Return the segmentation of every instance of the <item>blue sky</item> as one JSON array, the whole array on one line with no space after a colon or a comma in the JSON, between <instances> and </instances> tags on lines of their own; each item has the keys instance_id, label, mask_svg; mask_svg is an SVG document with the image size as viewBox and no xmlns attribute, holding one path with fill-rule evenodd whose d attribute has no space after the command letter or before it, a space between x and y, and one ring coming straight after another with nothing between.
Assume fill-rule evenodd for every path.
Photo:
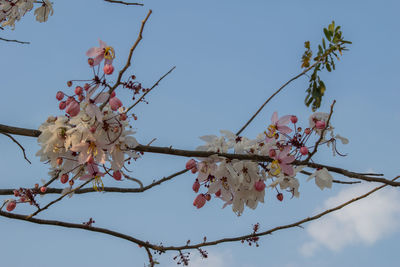
<instances>
[{"instance_id":1,"label":"blue sky","mask_svg":"<svg viewBox=\"0 0 400 267\"><path fill-rule=\"evenodd\" d=\"M398 144L396 134L399 130L400 112L398 105L400 90L397 80L400 60L398 26L398 12L400 5L397 1L189 1L145 1L145 7L128 7L106 3L99 0L75 1L54 0L54 14L47 23L36 23L31 13L27 14L13 31L5 30L0 37L30 41L30 46L1 42L2 56L2 99L0 123L23 127L36 128L50 115L59 115L55 92L66 89L66 80L91 78L85 53L91 46L97 46L99 38L115 48L117 57L114 66L118 69L124 64L130 47L136 38L141 22L150 8L154 11L144 30L144 38L135 52L131 72L146 86L150 86L174 65L178 67L148 96L149 104L140 104L135 111L139 118L134 124L138 141L144 144L157 137L154 145L193 149L201 144L199 136L218 133L220 129L237 131L265 99L282 84L299 72L304 40L310 40L314 49L322 37L322 29L333 20L342 27L344 37L353 43L337 65L337 71L321 74L328 88L320 111L328 111L331 101L337 100L332 122L337 132L351 140L349 145L339 148L349 155L344 158L333 157L327 148L314 157L316 161L361 172L371 170L384 173L388 179L398 174ZM312 183L301 177L300 198L278 202L273 191L266 192L266 203L254 211L248 210L239 218L228 208L221 210L222 202L214 200L198 211L191 205L195 194L190 190L195 176L186 174L142 194L121 195L95 193L66 199L38 217L78 222L87 221L90 216L96 220L96 226L109 228L157 243L176 244L199 241L206 235L208 240L250 232L252 224L259 222L263 230L306 217L325 207L327 199L334 200L342 196L351 198L369 188L336 185L330 190L321 191ZM212 259L202 262L194 256L193 266L239 267L246 266L398 266L396 254L398 245L400 220L395 201L400 199L398 190L389 190L359 208L374 207L382 219L367 210L359 216L349 216L353 211L329 219L321 228L317 225L278 232L261 240L259 249L239 244L226 244L208 249ZM36 225L0 218L1 249L5 266L24 266L34 258L36 266L136 266L142 266L146 259L145 251L125 241L108 236L76 230ZM18 147L5 137L0 137L1 188L29 187L47 176L47 167L34 156L39 147L33 138L16 137L26 148L32 166L25 162ZM303 105L308 79L304 77L293 83L274 99L243 134L252 138L264 130L274 110L282 114L296 114L301 122L306 124L311 111ZM146 183L183 169L186 158L147 154L133 166L134 175ZM352 237L335 250L329 248L330 237L325 243L312 237L320 234L317 229L329 231L328 225L339 225L343 235ZM168 253L158 257L163 266L174 266L172 259L175 254ZM310 242L318 245L313 255L307 257L301 247ZM370 222L365 231L350 226L360 222ZM17 207L16 213L29 212L29 207ZM46 196L40 200L45 203L55 196ZM115 181L107 180L106 185L118 185ZM121 97L129 97L121 90Z\"/></svg>"}]
</instances>

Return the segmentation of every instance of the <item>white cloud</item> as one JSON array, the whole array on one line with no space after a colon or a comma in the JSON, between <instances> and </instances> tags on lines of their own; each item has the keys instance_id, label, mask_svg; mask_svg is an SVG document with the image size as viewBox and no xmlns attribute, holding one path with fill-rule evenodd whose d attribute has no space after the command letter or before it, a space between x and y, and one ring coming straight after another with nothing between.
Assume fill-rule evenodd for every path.
<instances>
[{"instance_id":1,"label":"white cloud","mask_svg":"<svg viewBox=\"0 0 400 267\"><path fill-rule=\"evenodd\" d=\"M356 244L363 244L370 245L400 228L400 204L400 193L397 188L387 188L379 191L366 198L351 204L342 209L309 224L306 229L312 240L306 243L300 248L300 252L305 256L312 256L320 247L325 247L333 251L339 251L347 245ZM364 194L373 188L375 184L361 184L344 189L335 196L325 201L324 205L324 209L331 208L360 195Z\"/></svg>"}]
</instances>

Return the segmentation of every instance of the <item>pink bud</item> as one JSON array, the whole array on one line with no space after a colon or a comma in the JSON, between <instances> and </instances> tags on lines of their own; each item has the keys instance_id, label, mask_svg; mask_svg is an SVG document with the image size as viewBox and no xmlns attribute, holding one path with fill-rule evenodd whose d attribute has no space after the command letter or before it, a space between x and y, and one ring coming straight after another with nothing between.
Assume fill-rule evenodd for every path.
<instances>
[{"instance_id":1,"label":"pink bud","mask_svg":"<svg viewBox=\"0 0 400 267\"><path fill-rule=\"evenodd\" d=\"M303 146L303 147L300 148L300 153L303 155L307 155L309 151L308 152L308 148Z\"/></svg>"},{"instance_id":2,"label":"pink bud","mask_svg":"<svg viewBox=\"0 0 400 267\"><path fill-rule=\"evenodd\" d=\"M73 186L74 184L74 180L71 179L69 182L70 186Z\"/></svg>"},{"instance_id":3,"label":"pink bud","mask_svg":"<svg viewBox=\"0 0 400 267\"><path fill-rule=\"evenodd\" d=\"M83 92L83 88L81 86L77 86L75 89L75 94L77 95L81 95Z\"/></svg>"},{"instance_id":4,"label":"pink bud","mask_svg":"<svg viewBox=\"0 0 400 267\"><path fill-rule=\"evenodd\" d=\"M193 203L193 205L197 207L197 209L198 209L202 208L205 204L206 203L206 199L204 195L205 194L199 194L195 199Z\"/></svg>"},{"instance_id":5,"label":"pink bud","mask_svg":"<svg viewBox=\"0 0 400 267\"><path fill-rule=\"evenodd\" d=\"M112 110L115 111L122 106L122 102L116 97L112 97L111 99L110 97L109 103L111 107Z\"/></svg>"},{"instance_id":6,"label":"pink bud","mask_svg":"<svg viewBox=\"0 0 400 267\"><path fill-rule=\"evenodd\" d=\"M47 188L44 186L43 185L40 189L41 192L44 193L46 192Z\"/></svg>"},{"instance_id":7,"label":"pink bud","mask_svg":"<svg viewBox=\"0 0 400 267\"><path fill-rule=\"evenodd\" d=\"M74 101L73 101L67 106L66 110L66 114L67 113L72 117L74 117L78 115L80 111L80 106L78 102Z\"/></svg>"},{"instance_id":8,"label":"pink bud","mask_svg":"<svg viewBox=\"0 0 400 267\"><path fill-rule=\"evenodd\" d=\"M324 129L326 124L325 123L324 121L318 121L315 123L315 127L318 129Z\"/></svg>"},{"instance_id":9,"label":"pink bud","mask_svg":"<svg viewBox=\"0 0 400 267\"><path fill-rule=\"evenodd\" d=\"M95 65L94 64L94 59L92 58L88 58L88 64L91 66Z\"/></svg>"},{"instance_id":10,"label":"pink bud","mask_svg":"<svg viewBox=\"0 0 400 267\"><path fill-rule=\"evenodd\" d=\"M110 95L110 98L112 98L116 96L116 94L114 90Z\"/></svg>"},{"instance_id":11,"label":"pink bud","mask_svg":"<svg viewBox=\"0 0 400 267\"><path fill-rule=\"evenodd\" d=\"M218 197L220 197L221 193L221 190L219 190L214 194Z\"/></svg>"},{"instance_id":12,"label":"pink bud","mask_svg":"<svg viewBox=\"0 0 400 267\"><path fill-rule=\"evenodd\" d=\"M283 197L284 198L282 193L278 193L277 196L276 196L279 201L283 201Z\"/></svg>"},{"instance_id":13,"label":"pink bud","mask_svg":"<svg viewBox=\"0 0 400 267\"><path fill-rule=\"evenodd\" d=\"M200 186L200 184L197 179L196 180L193 184L192 188L194 192L198 193Z\"/></svg>"},{"instance_id":14,"label":"pink bud","mask_svg":"<svg viewBox=\"0 0 400 267\"><path fill-rule=\"evenodd\" d=\"M15 209L16 205L16 201L14 200L10 201L9 201L6 207L7 211L10 212Z\"/></svg>"},{"instance_id":15,"label":"pink bud","mask_svg":"<svg viewBox=\"0 0 400 267\"><path fill-rule=\"evenodd\" d=\"M125 121L127 119L127 115L125 113L121 113L123 114L120 114L120 120Z\"/></svg>"},{"instance_id":16,"label":"pink bud","mask_svg":"<svg viewBox=\"0 0 400 267\"><path fill-rule=\"evenodd\" d=\"M87 90L85 91L89 90L90 86L88 83L85 83L84 86L84 90Z\"/></svg>"},{"instance_id":17,"label":"pink bud","mask_svg":"<svg viewBox=\"0 0 400 267\"><path fill-rule=\"evenodd\" d=\"M210 201L211 199L211 195L209 194L205 194L205 197L207 201Z\"/></svg>"},{"instance_id":18,"label":"pink bud","mask_svg":"<svg viewBox=\"0 0 400 267\"><path fill-rule=\"evenodd\" d=\"M297 123L298 119L297 116L293 115L292 115L290 119L293 124Z\"/></svg>"},{"instance_id":19,"label":"pink bud","mask_svg":"<svg viewBox=\"0 0 400 267\"><path fill-rule=\"evenodd\" d=\"M73 83L71 82L73 81L68 81L67 84L68 87L71 87Z\"/></svg>"},{"instance_id":20,"label":"pink bud","mask_svg":"<svg viewBox=\"0 0 400 267\"><path fill-rule=\"evenodd\" d=\"M276 151L274 149L270 149L269 152L269 157L272 158L276 156Z\"/></svg>"},{"instance_id":21,"label":"pink bud","mask_svg":"<svg viewBox=\"0 0 400 267\"><path fill-rule=\"evenodd\" d=\"M260 180L258 181L254 184L254 186L255 190L259 192L263 191L264 190L266 186L264 182L265 181Z\"/></svg>"},{"instance_id":22,"label":"pink bud","mask_svg":"<svg viewBox=\"0 0 400 267\"><path fill-rule=\"evenodd\" d=\"M193 159L190 159L186 164L186 169L189 170L196 167L197 166L197 162Z\"/></svg>"},{"instance_id":23,"label":"pink bud","mask_svg":"<svg viewBox=\"0 0 400 267\"><path fill-rule=\"evenodd\" d=\"M20 195L20 194L19 190L14 190L13 192L15 197L21 196Z\"/></svg>"},{"instance_id":24,"label":"pink bud","mask_svg":"<svg viewBox=\"0 0 400 267\"><path fill-rule=\"evenodd\" d=\"M113 73L114 69L114 68L113 66L109 64L105 64L103 70L106 75L111 75Z\"/></svg>"},{"instance_id":25,"label":"pink bud","mask_svg":"<svg viewBox=\"0 0 400 267\"><path fill-rule=\"evenodd\" d=\"M310 128L306 128L304 131L305 135L306 133L307 135L311 133L311 129Z\"/></svg>"},{"instance_id":26,"label":"pink bud","mask_svg":"<svg viewBox=\"0 0 400 267\"><path fill-rule=\"evenodd\" d=\"M65 101L63 101L59 103L59 109L61 110L65 109L67 105Z\"/></svg>"},{"instance_id":27,"label":"pink bud","mask_svg":"<svg viewBox=\"0 0 400 267\"><path fill-rule=\"evenodd\" d=\"M113 174L113 178L118 181L120 181L122 176L120 171L115 171Z\"/></svg>"},{"instance_id":28,"label":"pink bud","mask_svg":"<svg viewBox=\"0 0 400 267\"><path fill-rule=\"evenodd\" d=\"M61 165L63 162L63 158L59 157L56 159L56 161L57 165Z\"/></svg>"},{"instance_id":29,"label":"pink bud","mask_svg":"<svg viewBox=\"0 0 400 267\"><path fill-rule=\"evenodd\" d=\"M58 91L56 95L56 99L60 101L64 98L64 93L60 91Z\"/></svg>"},{"instance_id":30,"label":"pink bud","mask_svg":"<svg viewBox=\"0 0 400 267\"><path fill-rule=\"evenodd\" d=\"M63 174L60 179L61 183L65 184L66 183L68 182L69 178L68 174Z\"/></svg>"}]
</instances>

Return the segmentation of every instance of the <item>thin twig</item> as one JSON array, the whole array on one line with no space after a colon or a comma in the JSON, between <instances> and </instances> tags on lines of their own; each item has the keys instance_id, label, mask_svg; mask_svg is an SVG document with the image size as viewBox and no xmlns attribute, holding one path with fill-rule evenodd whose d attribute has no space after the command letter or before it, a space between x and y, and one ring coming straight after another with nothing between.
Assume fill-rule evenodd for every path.
<instances>
[{"instance_id":1,"label":"thin twig","mask_svg":"<svg viewBox=\"0 0 400 267\"><path fill-rule=\"evenodd\" d=\"M151 88L147 91L132 105L123 113L125 113L129 112L132 108L136 106L145 96L157 86L158 86L159 82L160 82L173 71L176 67L177 66L174 66L155 83Z\"/></svg>"},{"instance_id":2,"label":"thin twig","mask_svg":"<svg viewBox=\"0 0 400 267\"><path fill-rule=\"evenodd\" d=\"M270 100L275 96L289 84L293 81L297 79L305 74L316 66L322 59L320 59L299 74L295 76L289 80L284 84L274 93L264 102L256 112L246 123L236 134L238 137L245 129L254 119L261 111Z\"/></svg>"},{"instance_id":3,"label":"thin twig","mask_svg":"<svg viewBox=\"0 0 400 267\"><path fill-rule=\"evenodd\" d=\"M78 187L77 187L66 194L61 195L60 197L55 200L54 200L46 205L45 207L41 208L40 208L36 211L27 217L27 219L31 218L39 213L44 210L48 209L49 207L63 199L63 198L69 194L74 192L74 191L78 190L93 180L93 178L88 180L87 181Z\"/></svg>"},{"instance_id":4,"label":"thin twig","mask_svg":"<svg viewBox=\"0 0 400 267\"><path fill-rule=\"evenodd\" d=\"M148 190L155 186L162 184L162 183L172 179L177 176L178 176L187 172L188 170L185 169L168 176L161 179L141 188L130 188L108 187L103 187L105 188L101 191L103 192L124 193L140 193ZM45 193L40 192L38 193L42 195L47 194L61 194L63 189L59 188L47 188ZM83 194L88 193L97 192L94 188L90 187L91 188L83 188L74 191L74 194ZM0 189L0 195L13 195L14 193L14 189ZM58 175L56 177L52 179L57 179ZM43 186L46 186L50 183L47 183L47 184Z\"/></svg>"},{"instance_id":5,"label":"thin twig","mask_svg":"<svg viewBox=\"0 0 400 267\"><path fill-rule=\"evenodd\" d=\"M149 260L149 267L154 267L154 263L155 265L150 249L148 247L144 247L147 253Z\"/></svg>"},{"instance_id":6,"label":"thin twig","mask_svg":"<svg viewBox=\"0 0 400 267\"><path fill-rule=\"evenodd\" d=\"M20 147L23 153L23 155L26 161L30 164L31 164L31 161L27 158L24 147L13 137L9 134L8 133L0 132L2 134L8 137L15 143Z\"/></svg>"},{"instance_id":7,"label":"thin twig","mask_svg":"<svg viewBox=\"0 0 400 267\"><path fill-rule=\"evenodd\" d=\"M305 160L306 162L310 160L313 155L317 152L318 148L319 145L324 138L324 135L326 130L329 126L330 120L333 113L333 108L336 102L336 100L334 100L330 108L330 112L328 118L328 119L325 126L322 130L320 136L320 137L315 144L313 151L311 152Z\"/></svg>"},{"instance_id":8,"label":"thin twig","mask_svg":"<svg viewBox=\"0 0 400 267\"><path fill-rule=\"evenodd\" d=\"M133 3L121 1L111 0L103 0L107 2L121 4L126 5L130 6L128 5L144 6L144 4L140 3Z\"/></svg>"},{"instance_id":9,"label":"thin twig","mask_svg":"<svg viewBox=\"0 0 400 267\"><path fill-rule=\"evenodd\" d=\"M13 42L23 44L30 44L30 42L15 40L8 39L2 38L0 36L0 40L8 42Z\"/></svg>"}]
</instances>

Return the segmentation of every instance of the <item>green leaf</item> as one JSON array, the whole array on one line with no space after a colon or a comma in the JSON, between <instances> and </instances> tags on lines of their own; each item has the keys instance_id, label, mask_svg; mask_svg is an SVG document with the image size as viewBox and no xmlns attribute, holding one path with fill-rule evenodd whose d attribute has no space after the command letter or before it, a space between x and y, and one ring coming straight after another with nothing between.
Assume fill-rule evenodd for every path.
<instances>
[{"instance_id":1,"label":"green leaf","mask_svg":"<svg viewBox=\"0 0 400 267\"><path fill-rule=\"evenodd\" d=\"M328 41L332 41L331 40L332 35L331 35L330 31L328 31L325 27L323 30L326 37Z\"/></svg>"}]
</instances>

